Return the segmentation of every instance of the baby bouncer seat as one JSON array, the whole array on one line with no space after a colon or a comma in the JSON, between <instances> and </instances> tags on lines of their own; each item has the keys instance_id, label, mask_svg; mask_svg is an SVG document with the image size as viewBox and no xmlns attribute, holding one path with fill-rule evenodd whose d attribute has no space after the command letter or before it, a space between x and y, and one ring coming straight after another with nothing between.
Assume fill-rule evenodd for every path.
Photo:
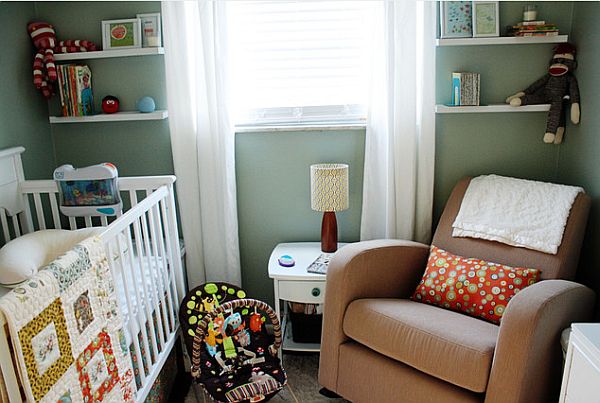
<instances>
[{"instance_id":1,"label":"baby bouncer seat","mask_svg":"<svg viewBox=\"0 0 600 403\"><path fill-rule=\"evenodd\" d=\"M225 283L206 283L190 291L184 299L180 315L181 323L184 331L186 344L192 360L192 376L200 384L213 399L219 402L256 402L267 401L281 390L286 383L287 378L277 354L281 344L281 330L279 321L273 309L264 302L249 298L243 290L238 287ZM268 328L267 324L272 324L272 332Z\"/></svg>"}]
</instances>

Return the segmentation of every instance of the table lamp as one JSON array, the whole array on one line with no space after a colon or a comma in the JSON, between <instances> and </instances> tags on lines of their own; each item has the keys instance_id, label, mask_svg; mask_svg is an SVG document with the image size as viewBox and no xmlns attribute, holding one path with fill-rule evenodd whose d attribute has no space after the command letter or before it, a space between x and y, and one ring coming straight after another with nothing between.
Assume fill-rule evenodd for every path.
<instances>
[{"instance_id":1,"label":"table lamp","mask_svg":"<svg viewBox=\"0 0 600 403\"><path fill-rule=\"evenodd\" d=\"M337 224L335 212L344 210L349 207L348 174L348 164L338 164L328 163L311 165L311 206L312 210L324 212L322 221L321 240L321 251L331 253L337 251Z\"/></svg>"}]
</instances>

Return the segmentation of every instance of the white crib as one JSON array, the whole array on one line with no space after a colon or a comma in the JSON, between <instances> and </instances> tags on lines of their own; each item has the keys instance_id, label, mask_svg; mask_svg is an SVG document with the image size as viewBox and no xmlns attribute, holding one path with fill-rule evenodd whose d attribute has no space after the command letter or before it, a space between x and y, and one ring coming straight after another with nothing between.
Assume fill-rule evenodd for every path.
<instances>
[{"instance_id":1,"label":"white crib","mask_svg":"<svg viewBox=\"0 0 600 403\"><path fill-rule=\"evenodd\" d=\"M32 231L54 228L71 229L102 226L106 229L99 235L105 246L107 256L116 258L109 258L112 274L119 296L119 306L124 318L130 344L139 366L139 384L136 401L144 401L177 339L179 327L177 317L180 302L185 294L185 286L182 259L183 251L179 242L173 190L175 176L131 177L119 178L118 185L122 198L129 199L131 207L127 210L119 212L116 217L86 217L79 219L60 215L58 204L58 188L53 180L25 180L20 155L25 150L22 146L0 151L0 226L5 242ZM5 319L0 312L0 384L0 401L20 402L24 400L21 392L19 370L13 364L9 334ZM0 286L0 295L8 291Z\"/></svg>"}]
</instances>

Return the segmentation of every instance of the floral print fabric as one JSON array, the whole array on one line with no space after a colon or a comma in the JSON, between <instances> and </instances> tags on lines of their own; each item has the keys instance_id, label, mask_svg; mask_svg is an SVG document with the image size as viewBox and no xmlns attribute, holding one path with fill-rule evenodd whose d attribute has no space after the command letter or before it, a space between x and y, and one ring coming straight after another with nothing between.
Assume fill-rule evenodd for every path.
<instances>
[{"instance_id":1,"label":"floral print fabric","mask_svg":"<svg viewBox=\"0 0 600 403\"><path fill-rule=\"evenodd\" d=\"M425 272L411 299L418 302L424 302L486 320L499 325L508 303L513 296L521 290L539 280L541 272L537 269L525 268L515 268L474 258L465 258L451 253L432 245Z\"/></svg>"},{"instance_id":2,"label":"floral print fabric","mask_svg":"<svg viewBox=\"0 0 600 403\"><path fill-rule=\"evenodd\" d=\"M23 391L28 401L44 403L55 402L134 402L136 391L131 364L126 354L114 353L113 343L121 344L119 334L123 333L123 319L116 308L117 304L112 277L102 241L98 238L88 238L38 272L34 277L4 296L0 301L0 308L7 320L21 376Z\"/></svg>"}]
</instances>

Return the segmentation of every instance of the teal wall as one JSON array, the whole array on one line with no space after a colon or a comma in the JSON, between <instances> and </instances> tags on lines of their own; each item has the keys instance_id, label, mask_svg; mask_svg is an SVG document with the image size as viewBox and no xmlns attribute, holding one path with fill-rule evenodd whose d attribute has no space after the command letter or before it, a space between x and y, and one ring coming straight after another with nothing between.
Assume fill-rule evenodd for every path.
<instances>
[{"instance_id":1,"label":"teal wall","mask_svg":"<svg viewBox=\"0 0 600 403\"><path fill-rule=\"evenodd\" d=\"M444 114L436 115L436 139L434 221L438 219L454 184L462 177L493 173L503 175L549 181L557 181L560 146L543 144L542 139L545 130L546 112L531 113ZM541 45L511 45L438 47L436 55L436 103L449 104L451 99L451 72L456 71L471 71L481 73L481 104L503 103L506 97L523 89L545 74L548 62L552 55L553 44ZM558 25L562 34L570 34L573 2L536 2L539 18ZM500 2L500 27L503 34L506 26L515 24L522 19L523 5L527 2Z\"/></svg>"},{"instance_id":2,"label":"teal wall","mask_svg":"<svg viewBox=\"0 0 600 403\"><path fill-rule=\"evenodd\" d=\"M597 263L600 259L600 166L598 159L600 152L600 98L600 75L597 70L600 65L600 33L597 28L597 23L600 18L600 3L596 2L575 3L573 18L573 28L572 41L577 47L578 68L576 72L581 94L581 123L576 126L568 123L565 141L560 151L559 177L565 182L577 184L583 186L592 198L593 202L585 240L579 274L581 280L595 289L598 296L600 296L600 271ZM600 308L596 313L600 319Z\"/></svg>"},{"instance_id":3,"label":"teal wall","mask_svg":"<svg viewBox=\"0 0 600 403\"><path fill-rule=\"evenodd\" d=\"M33 85L32 80L32 54L33 48L26 29L27 24L35 15L34 3L18 2L0 2L0 38L3 38L0 47L0 149L21 145L26 148L26 152L22 155L25 173L28 178L35 179L46 178L50 176L54 168L53 147L49 130L47 103Z\"/></svg>"},{"instance_id":4,"label":"teal wall","mask_svg":"<svg viewBox=\"0 0 600 403\"><path fill-rule=\"evenodd\" d=\"M320 241L322 213L312 211L310 207L310 165L324 162L345 163L349 165L350 208L337 214L339 242L353 242L360 238L360 215L362 203L362 189L365 130L344 131L240 133L236 134L236 167L240 248L244 287L253 297L273 301L273 286L267 272L268 262L272 249L280 242Z\"/></svg>"},{"instance_id":5,"label":"teal wall","mask_svg":"<svg viewBox=\"0 0 600 403\"><path fill-rule=\"evenodd\" d=\"M51 134L56 152L56 164L70 163L76 166L84 166L106 161L116 163L122 176L172 174L173 169L168 120L145 121L51 125ZM164 56L141 56L135 57L100 59L86 61L92 70L92 79L96 110L101 111L100 102L105 95L113 95L119 98L121 110L135 110L135 102L143 96L148 95L155 98L157 109L167 109L165 87ZM36 2L37 18L54 24L58 40L71 39L86 39L102 45L101 20L132 18L138 13L160 12L160 2ZM52 115L60 115L57 96L50 105Z\"/></svg>"}]
</instances>

